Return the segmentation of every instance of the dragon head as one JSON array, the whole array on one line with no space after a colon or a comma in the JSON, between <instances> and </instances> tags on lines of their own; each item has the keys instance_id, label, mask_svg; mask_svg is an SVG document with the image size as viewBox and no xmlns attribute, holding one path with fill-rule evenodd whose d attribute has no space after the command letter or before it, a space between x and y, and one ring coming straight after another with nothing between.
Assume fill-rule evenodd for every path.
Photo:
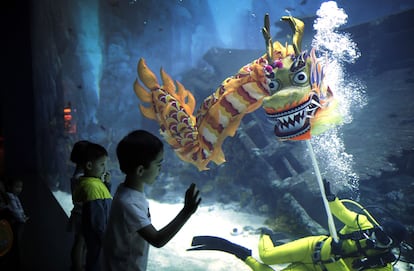
<instances>
[{"instance_id":1,"label":"dragon head","mask_svg":"<svg viewBox=\"0 0 414 271\"><path fill-rule=\"evenodd\" d=\"M270 36L268 14L265 17L265 25L262 31L266 42L267 52L266 56L268 64L265 68L266 81L270 92L270 96L264 98L262 105L266 113L267 118L274 126L274 132L277 138L281 140L304 140L323 132L341 121L341 118L335 109L337 104L330 87L324 84L324 68L316 56L313 48L309 53L306 51L301 51L301 43L304 27L304 22L290 16L285 16L281 19L289 22L294 32L293 40L293 44L284 46L277 41L273 43Z\"/></svg>"}]
</instances>

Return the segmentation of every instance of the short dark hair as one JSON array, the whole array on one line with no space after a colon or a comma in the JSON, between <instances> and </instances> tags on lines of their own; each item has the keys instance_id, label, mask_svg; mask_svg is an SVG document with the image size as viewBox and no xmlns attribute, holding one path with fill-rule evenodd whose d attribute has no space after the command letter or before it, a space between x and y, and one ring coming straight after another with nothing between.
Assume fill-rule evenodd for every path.
<instances>
[{"instance_id":1,"label":"short dark hair","mask_svg":"<svg viewBox=\"0 0 414 271\"><path fill-rule=\"evenodd\" d=\"M89 142L86 147L84 158L83 162L85 163L93 161L95 161L100 158L104 156L108 156L108 153L104 147L100 145L95 143Z\"/></svg>"},{"instance_id":2,"label":"short dark hair","mask_svg":"<svg viewBox=\"0 0 414 271\"><path fill-rule=\"evenodd\" d=\"M126 174L129 174L139 166L141 165L145 168L148 168L150 164L157 156L163 149L163 142L157 137L149 132L142 130L136 130L131 132L120 141L118 145L116 150L119 163L121 171Z\"/></svg>"},{"instance_id":3,"label":"short dark hair","mask_svg":"<svg viewBox=\"0 0 414 271\"><path fill-rule=\"evenodd\" d=\"M70 161L71 161L76 164L83 164L85 161L87 145L92 143L86 140L80 140L75 143L72 149L70 156Z\"/></svg>"}]
</instances>

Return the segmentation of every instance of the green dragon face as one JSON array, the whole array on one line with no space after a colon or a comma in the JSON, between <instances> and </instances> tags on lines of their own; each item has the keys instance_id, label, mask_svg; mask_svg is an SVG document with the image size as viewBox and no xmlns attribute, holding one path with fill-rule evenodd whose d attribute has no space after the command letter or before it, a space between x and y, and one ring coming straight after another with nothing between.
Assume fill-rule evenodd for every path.
<instances>
[{"instance_id":1,"label":"green dragon face","mask_svg":"<svg viewBox=\"0 0 414 271\"><path fill-rule=\"evenodd\" d=\"M320 134L334 125L340 123L342 119L339 113L332 93L329 87L324 84L324 68L316 56L314 48L309 53L305 51L301 51L301 43L304 32L304 23L300 20L290 16L284 16L280 19L289 23L294 33L292 41L292 45L283 46L277 41L273 43L270 34L270 23L268 14L266 14L262 31L266 44L267 51L266 56L268 64L265 68L266 82L271 95L264 98L262 105L270 122L274 125L274 133L279 140L303 140L310 139L312 135Z\"/></svg>"},{"instance_id":2,"label":"green dragon face","mask_svg":"<svg viewBox=\"0 0 414 271\"><path fill-rule=\"evenodd\" d=\"M272 68L267 69L266 76L268 79L268 85L271 92L271 96L265 97L263 101L263 107L269 120L274 126L274 132L277 138L281 140L301 140L308 139L313 135L321 133L340 120L337 115L331 115L333 103L333 95L330 89L323 84L323 68L317 60L313 50L310 55L305 51L296 56L291 54L274 62L271 66Z\"/></svg>"}]
</instances>

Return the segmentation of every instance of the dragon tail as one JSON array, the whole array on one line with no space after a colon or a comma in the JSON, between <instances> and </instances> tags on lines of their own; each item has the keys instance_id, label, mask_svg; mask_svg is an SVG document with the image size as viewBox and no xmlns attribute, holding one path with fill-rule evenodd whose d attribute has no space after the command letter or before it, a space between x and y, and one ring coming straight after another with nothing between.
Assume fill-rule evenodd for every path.
<instances>
[{"instance_id":1,"label":"dragon tail","mask_svg":"<svg viewBox=\"0 0 414 271\"><path fill-rule=\"evenodd\" d=\"M181 83L173 81L168 74L161 69L161 77L164 85L159 84L154 73L148 67L142 58L138 63L138 78L134 84L134 90L137 96L142 102L151 104L148 108L140 104L140 109L143 115L158 122L160 126L160 132L164 138L182 160L193 164L200 170L206 170L208 163L212 161L219 165L226 161L222 149L222 144L227 136L234 136L243 116L255 110L261 106L263 98L269 95L263 70L263 66L268 62L261 58L240 69L235 76L227 78L212 95L205 99L195 118L193 114L196 102L193 95ZM145 85L140 85L139 80Z\"/></svg>"}]
</instances>

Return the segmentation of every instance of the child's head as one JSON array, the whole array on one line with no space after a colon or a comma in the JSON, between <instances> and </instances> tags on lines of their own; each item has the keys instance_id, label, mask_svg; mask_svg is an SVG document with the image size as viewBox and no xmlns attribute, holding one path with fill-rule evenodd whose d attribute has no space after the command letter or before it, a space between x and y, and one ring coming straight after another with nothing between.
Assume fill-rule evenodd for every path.
<instances>
[{"instance_id":1,"label":"child's head","mask_svg":"<svg viewBox=\"0 0 414 271\"><path fill-rule=\"evenodd\" d=\"M18 195L22 192L23 188L23 183L22 179L15 177L10 177L6 179L6 191L13 194Z\"/></svg>"},{"instance_id":2,"label":"child's head","mask_svg":"<svg viewBox=\"0 0 414 271\"><path fill-rule=\"evenodd\" d=\"M84 162L84 176L91 177L101 178L106 171L107 162L108 154L105 148L101 145L89 142L87 145L84 155L83 164Z\"/></svg>"},{"instance_id":3,"label":"child's head","mask_svg":"<svg viewBox=\"0 0 414 271\"><path fill-rule=\"evenodd\" d=\"M137 130L130 133L121 140L117 147L117 155L121 171L127 175L134 174L138 174L137 171L139 168L149 170L154 166L154 175L158 175L163 155L163 143L159 138L148 132L143 130Z\"/></svg>"},{"instance_id":4,"label":"child's head","mask_svg":"<svg viewBox=\"0 0 414 271\"><path fill-rule=\"evenodd\" d=\"M90 142L86 140L82 140L76 142L73 147L70 156L70 160L74 163L78 165L84 164L85 162L86 150L89 143L90 145Z\"/></svg>"}]
</instances>

